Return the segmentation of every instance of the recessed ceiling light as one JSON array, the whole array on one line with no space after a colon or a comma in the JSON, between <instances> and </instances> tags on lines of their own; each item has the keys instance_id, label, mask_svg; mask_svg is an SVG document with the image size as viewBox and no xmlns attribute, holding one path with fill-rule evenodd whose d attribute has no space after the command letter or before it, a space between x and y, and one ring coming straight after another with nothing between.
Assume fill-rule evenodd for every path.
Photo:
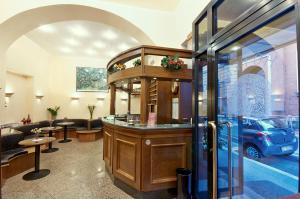
<instances>
[{"instance_id":1,"label":"recessed ceiling light","mask_svg":"<svg viewBox=\"0 0 300 199\"><path fill-rule=\"evenodd\" d=\"M125 43L121 44L118 46L119 49L123 51L124 50L126 50L130 48L129 45L128 45Z\"/></svg>"},{"instance_id":2,"label":"recessed ceiling light","mask_svg":"<svg viewBox=\"0 0 300 199\"><path fill-rule=\"evenodd\" d=\"M86 52L85 53L89 55L93 55L97 54L97 51L96 51L92 49L88 49L84 51Z\"/></svg>"},{"instance_id":3,"label":"recessed ceiling light","mask_svg":"<svg viewBox=\"0 0 300 199\"><path fill-rule=\"evenodd\" d=\"M88 37L90 34L87 29L86 30L83 26L79 25L74 25L76 26L69 27L69 31L74 35L80 37Z\"/></svg>"},{"instance_id":4,"label":"recessed ceiling light","mask_svg":"<svg viewBox=\"0 0 300 199\"><path fill-rule=\"evenodd\" d=\"M46 33L52 33L56 31L54 27L51 25L43 25L39 27L38 26L38 30L39 30Z\"/></svg>"},{"instance_id":5,"label":"recessed ceiling light","mask_svg":"<svg viewBox=\"0 0 300 199\"><path fill-rule=\"evenodd\" d=\"M70 39L65 39L65 43L66 43L72 46L79 46L80 43L78 43L80 42L72 38L68 38Z\"/></svg>"},{"instance_id":6,"label":"recessed ceiling light","mask_svg":"<svg viewBox=\"0 0 300 199\"><path fill-rule=\"evenodd\" d=\"M97 41L93 43L94 46L98 48L104 48L105 47L105 43L104 43L101 41Z\"/></svg>"},{"instance_id":7,"label":"recessed ceiling light","mask_svg":"<svg viewBox=\"0 0 300 199\"><path fill-rule=\"evenodd\" d=\"M232 51L236 51L240 49L240 47L239 46L235 46L231 48Z\"/></svg>"},{"instance_id":8,"label":"recessed ceiling light","mask_svg":"<svg viewBox=\"0 0 300 199\"><path fill-rule=\"evenodd\" d=\"M72 51L70 48L66 47L61 47L59 50L64 53L71 53Z\"/></svg>"},{"instance_id":9,"label":"recessed ceiling light","mask_svg":"<svg viewBox=\"0 0 300 199\"><path fill-rule=\"evenodd\" d=\"M111 30L108 30L104 32L103 31L102 35L105 39L112 40L116 39L118 36L116 33Z\"/></svg>"}]
</instances>

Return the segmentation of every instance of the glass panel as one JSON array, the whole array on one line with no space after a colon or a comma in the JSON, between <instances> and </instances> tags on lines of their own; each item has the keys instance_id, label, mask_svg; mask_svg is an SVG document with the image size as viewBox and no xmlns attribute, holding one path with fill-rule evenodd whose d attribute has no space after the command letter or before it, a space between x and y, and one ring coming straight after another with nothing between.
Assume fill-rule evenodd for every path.
<instances>
[{"instance_id":1,"label":"glass panel","mask_svg":"<svg viewBox=\"0 0 300 199\"><path fill-rule=\"evenodd\" d=\"M196 60L195 66L198 67L198 75L197 79L198 89L197 93L198 93L198 120L199 120L197 134L198 132L198 138L197 142L198 146L198 158L197 156L198 164L197 162L198 168L198 182L197 189L199 198L207 198L208 187L207 186L207 169L208 171L207 164L208 143L207 136L207 63L206 54Z\"/></svg>"},{"instance_id":2,"label":"glass panel","mask_svg":"<svg viewBox=\"0 0 300 199\"><path fill-rule=\"evenodd\" d=\"M219 197L228 198L229 188L229 174L232 170L232 188L234 198L262 198L273 199L293 194L298 192L299 149L298 144L299 133L298 74L297 45L296 37L295 12L292 11L268 24L218 52L218 139L219 143L218 152L218 173ZM231 131L232 135L228 138L228 129L223 122L232 123ZM231 163L233 167L227 167ZM233 156L230 161L229 155Z\"/></svg>"},{"instance_id":3,"label":"glass panel","mask_svg":"<svg viewBox=\"0 0 300 199\"><path fill-rule=\"evenodd\" d=\"M235 20L242 14L245 12L252 6L261 1L257 0L246 0L238 1L238 3L237 4L237 0L225 0L217 6L215 10L215 19L217 23L216 24L216 32L220 31L221 30Z\"/></svg>"},{"instance_id":4,"label":"glass panel","mask_svg":"<svg viewBox=\"0 0 300 199\"><path fill-rule=\"evenodd\" d=\"M198 39L197 50L198 50L206 46L207 44L207 37L208 25L207 16L206 16L198 23L197 27Z\"/></svg>"}]
</instances>

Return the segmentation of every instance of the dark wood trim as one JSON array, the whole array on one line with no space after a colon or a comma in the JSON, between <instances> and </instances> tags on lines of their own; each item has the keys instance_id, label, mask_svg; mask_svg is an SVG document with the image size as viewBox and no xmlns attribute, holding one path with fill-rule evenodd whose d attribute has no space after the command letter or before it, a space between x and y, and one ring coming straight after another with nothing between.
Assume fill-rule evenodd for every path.
<instances>
[{"instance_id":1,"label":"dark wood trim","mask_svg":"<svg viewBox=\"0 0 300 199\"><path fill-rule=\"evenodd\" d=\"M148 121L148 113L149 95L149 91L150 79L146 78L141 78L141 93L142 93L140 101L141 101L140 108L140 120L141 124L146 124Z\"/></svg>"},{"instance_id":2,"label":"dark wood trim","mask_svg":"<svg viewBox=\"0 0 300 199\"><path fill-rule=\"evenodd\" d=\"M116 85L114 84L110 84L110 115L115 115L115 110L116 94Z\"/></svg>"},{"instance_id":3,"label":"dark wood trim","mask_svg":"<svg viewBox=\"0 0 300 199\"><path fill-rule=\"evenodd\" d=\"M191 58L192 54L192 51L183 49L169 48L165 47L153 46L146 45L142 45L127 50L122 52L109 61L107 65L107 69L108 69L117 63L124 63L136 57L141 56L141 54L148 55L160 55L158 56L173 55L178 54L183 58Z\"/></svg>"}]
</instances>

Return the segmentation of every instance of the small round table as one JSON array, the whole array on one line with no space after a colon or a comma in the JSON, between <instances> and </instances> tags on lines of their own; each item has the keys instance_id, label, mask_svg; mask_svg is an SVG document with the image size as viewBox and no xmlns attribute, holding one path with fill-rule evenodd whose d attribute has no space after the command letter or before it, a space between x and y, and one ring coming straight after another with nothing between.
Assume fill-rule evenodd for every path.
<instances>
[{"instance_id":1,"label":"small round table","mask_svg":"<svg viewBox=\"0 0 300 199\"><path fill-rule=\"evenodd\" d=\"M63 128L58 126L56 127L49 127L51 126L47 127L39 128L43 131L42 132L48 133L49 137L53 137L53 132L56 131L60 130ZM50 153L55 152L59 150L58 148L53 148L52 146L52 142L50 142L48 146L48 149L46 149L42 150L42 153Z\"/></svg>"},{"instance_id":2,"label":"small round table","mask_svg":"<svg viewBox=\"0 0 300 199\"><path fill-rule=\"evenodd\" d=\"M67 139L67 127L74 124L74 122L60 122L62 123L57 123L58 126L63 126L64 130L64 139L59 141L59 143L64 143L73 141L71 139Z\"/></svg>"},{"instance_id":3,"label":"small round table","mask_svg":"<svg viewBox=\"0 0 300 199\"><path fill-rule=\"evenodd\" d=\"M50 170L48 169L40 169L40 145L50 143L56 140L54 137L41 137L39 138L27 139L19 142L19 145L30 147L28 146L35 146L35 170L24 175L23 178L23 179L28 181L30 180L34 180L42 178L46 176L50 173Z\"/></svg>"}]
</instances>

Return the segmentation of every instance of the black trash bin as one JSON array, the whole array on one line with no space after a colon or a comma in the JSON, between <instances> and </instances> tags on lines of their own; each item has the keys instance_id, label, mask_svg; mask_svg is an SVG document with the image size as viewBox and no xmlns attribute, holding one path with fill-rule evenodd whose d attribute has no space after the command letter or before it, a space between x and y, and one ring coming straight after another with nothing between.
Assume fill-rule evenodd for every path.
<instances>
[{"instance_id":1,"label":"black trash bin","mask_svg":"<svg viewBox=\"0 0 300 199\"><path fill-rule=\"evenodd\" d=\"M184 168L178 168L177 170L176 168L177 180L177 199L191 199L191 186L192 174L191 170Z\"/></svg>"}]
</instances>

